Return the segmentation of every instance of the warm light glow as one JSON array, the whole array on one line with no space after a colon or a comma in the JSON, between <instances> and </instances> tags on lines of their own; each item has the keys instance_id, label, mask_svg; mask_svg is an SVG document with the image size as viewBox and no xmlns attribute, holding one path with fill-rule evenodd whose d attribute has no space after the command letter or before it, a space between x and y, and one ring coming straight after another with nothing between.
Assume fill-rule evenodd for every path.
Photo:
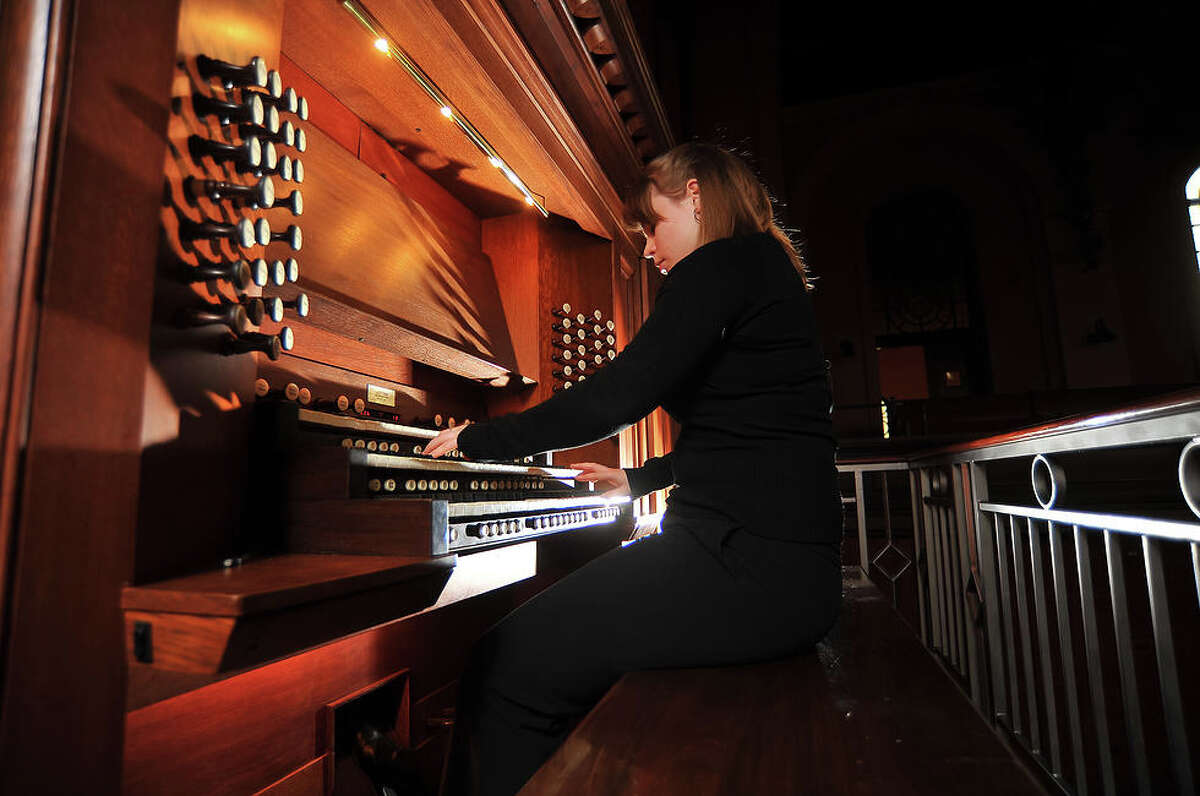
<instances>
[{"instance_id":1,"label":"warm light glow","mask_svg":"<svg viewBox=\"0 0 1200 796\"><path fill-rule=\"evenodd\" d=\"M881 413L883 432L883 439L890 439L890 434L888 412L886 402L881 399Z\"/></svg>"},{"instance_id":2,"label":"warm light glow","mask_svg":"<svg viewBox=\"0 0 1200 796\"><path fill-rule=\"evenodd\" d=\"M375 47L408 74L424 92L439 108L442 115L456 124L467 138L476 146L491 165L502 170L529 204L536 207L545 218L549 216L544 197L533 193L505 165L494 148L469 120L455 111L445 94L403 48L393 43L385 28L356 0L342 0L341 6L365 28Z\"/></svg>"}]
</instances>

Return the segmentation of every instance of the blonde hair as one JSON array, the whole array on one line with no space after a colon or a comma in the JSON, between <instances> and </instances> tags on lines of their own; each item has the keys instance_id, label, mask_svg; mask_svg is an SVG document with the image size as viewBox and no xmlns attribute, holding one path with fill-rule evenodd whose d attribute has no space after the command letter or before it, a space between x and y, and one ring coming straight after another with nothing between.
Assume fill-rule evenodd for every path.
<instances>
[{"instance_id":1,"label":"blonde hair","mask_svg":"<svg viewBox=\"0 0 1200 796\"><path fill-rule=\"evenodd\" d=\"M625 220L632 231L640 231L645 227L653 228L661 219L650 204L652 188L676 202L683 197L688 180L695 178L701 187L703 199L699 238L700 245L723 238L768 232L779 242L800 275L807 290L813 289L807 266L787 232L775 219L770 194L741 156L722 147L700 142L688 142L677 146L649 161L625 202Z\"/></svg>"}]
</instances>

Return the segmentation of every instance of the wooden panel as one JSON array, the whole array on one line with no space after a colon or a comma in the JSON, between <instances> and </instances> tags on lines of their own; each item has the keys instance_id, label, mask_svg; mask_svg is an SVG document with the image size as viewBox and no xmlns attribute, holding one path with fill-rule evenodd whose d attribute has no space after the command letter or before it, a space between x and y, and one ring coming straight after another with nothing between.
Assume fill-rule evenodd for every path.
<instances>
[{"instance_id":1,"label":"wooden panel","mask_svg":"<svg viewBox=\"0 0 1200 796\"><path fill-rule=\"evenodd\" d=\"M400 193L321 132L311 130L305 162L313 176L305 182L306 229L301 285L366 311L478 359L495 364L498 374L516 367L511 342L496 300L497 290L489 261L480 253L446 233L424 207Z\"/></svg>"},{"instance_id":2,"label":"wooden panel","mask_svg":"<svg viewBox=\"0 0 1200 796\"><path fill-rule=\"evenodd\" d=\"M29 416L20 497L21 514L13 536L14 556L4 642L3 703L0 714L0 793L44 792L51 771L55 789L68 792L113 792L118 788L124 683L120 612L114 597L131 569L131 529L135 521L142 404L140 387L148 358L145 341L149 324L162 163L178 6L173 2L145 2L118 15L104 2L80 2L63 9L71 19L71 58L55 81L69 81L71 89L59 121L65 145L55 157L55 190L45 197L55 222L47 237L44 272L38 282L42 312L37 332L35 373L20 412ZM60 742L72 749L70 766L63 766ZM16 12L6 3L5 22ZM58 19L57 5L47 19Z\"/></svg>"},{"instance_id":3,"label":"wooden panel","mask_svg":"<svg viewBox=\"0 0 1200 796\"><path fill-rule=\"evenodd\" d=\"M374 588L453 566L453 558L433 560L423 557L287 554L249 562L241 566L200 573L145 586L127 587L122 590L122 608L128 611L136 610L234 617L279 610L312 601L330 599L348 593Z\"/></svg>"},{"instance_id":4,"label":"wooden panel","mask_svg":"<svg viewBox=\"0 0 1200 796\"><path fill-rule=\"evenodd\" d=\"M451 237L477 249L481 248L481 230L479 218L469 209L414 164L402 155L378 133L364 126L360 136L359 158L362 162L391 183L402 193L429 210ZM522 214L533 217L532 213L526 212Z\"/></svg>"},{"instance_id":5,"label":"wooden panel","mask_svg":"<svg viewBox=\"0 0 1200 796\"><path fill-rule=\"evenodd\" d=\"M255 793L254 796L319 796L327 792L327 785L331 784L330 775L332 768L332 754L326 754L315 759L278 781Z\"/></svg>"},{"instance_id":6,"label":"wooden panel","mask_svg":"<svg viewBox=\"0 0 1200 796\"><path fill-rule=\"evenodd\" d=\"M537 381L541 378L540 348L538 344L539 310L542 303L538 269L539 238L537 222L530 214L521 214L485 220L482 225L482 248L491 258L506 322L512 336L519 372Z\"/></svg>"},{"instance_id":7,"label":"wooden panel","mask_svg":"<svg viewBox=\"0 0 1200 796\"><path fill-rule=\"evenodd\" d=\"M514 213L526 208L522 197L452 122L442 117L439 108L397 63L391 63L372 46L372 37L340 4L321 0L290 0L284 27L284 51L291 60L332 93L369 127L377 130L410 159L479 214L487 216ZM489 106L474 104L452 83L442 83L449 76L443 66L478 80L483 74L472 67L470 54L460 45L432 4L417 1L390 8L377 3L369 6L402 47L409 48L413 36L428 37L439 53L430 64L424 54L412 53L419 63L481 130L534 191L551 194L551 186L540 172L550 165L543 162L535 169L531 157L523 151L536 142L523 140L519 149L510 135L499 136L495 125L505 99L493 94L496 102ZM508 110L507 126L516 123Z\"/></svg>"},{"instance_id":8,"label":"wooden panel","mask_svg":"<svg viewBox=\"0 0 1200 796\"><path fill-rule=\"evenodd\" d=\"M131 680L144 683L158 701L130 712L126 719L125 794L160 794L162 782L172 782L174 796L253 791L284 776L311 760L315 754L316 716L322 706L402 668L410 668L413 702L446 686L460 672L469 646L484 630L516 606L584 562L614 547L625 529L603 527L570 539L554 537L537 541L537 577L330 643L298 655L196 688L206 679L197 677L151 680L138 670L131 671Z\"/></svg>"},{"instance_id":9,"label":"wooden panel","mask_svg":"<svg viewBox=\"0 0 1200 796\"><path fill-rule=\"evenodd\" d=\"M359 498L297 501L291 505L288 527L288 545L290 550L299 552L423 556L434 555L431 510L431 502L426 500L371 500Z\"/></svg>"},{"instance_id":10,"label":"wooden panel","mask_svg":"<svg viewBox=\"0 0 1200 796\"><path fill-rule=\"evenodd\" d=\"M355 156L359 153L360 138L363 128L361 120L348 108L285 54L281 52L279 72L284 83L293 87L299 95L307 99L310 112L309 125L321 130Z\"/></svg>"},{"instance_id":11,"label":"wooden panel","mask_svg":"<svg viewBox=\"0 0 1200 796\"><path fill-rule=\"evenodd\" d=\"M367 376L376 376L397 384L412 384L412 360L389 350L371 346L298 320L285 318L282 323L264 322L263 331L269 334L277 333L279 327L286 325L294 331L296 346L271 365L286 369L286 363L295 359L302 359L317 363L336 362L338 367ZM337 396L314 395L314 400L332 399ZM269 364L268 360L260 365L260 377Z\"/></svg>"},{"instance_id":12,"label":"wooden panel","mask_svg":"<svg viewBox=\"0 0 1200 796\"><path fill-rule=\"evenodd\" d=\"M814 653L764 664L639 672L627 674L583 720L569 738L520 791L520 796L626 794L633 796L703 796L730 793L799 793L896 794L957 793L1034 796L1043 792L1009 754L985 722L871 584L848 579L844 612L830 638Z\"/></svg>"},{"instance_id":13,"label":"wooden panel","mask_svg":"<svg viewBox=\"0 0 1200 796\"><path fill-rule=\"evenodd\" d=\"M34 288L41 276L46 226L50 217L45 199L52 188L50 159L60 140L53 123L62 111L66 86L61 77L69 42L62 5L40 0L15 7L10 4L0 27L0 173L7 175L0 193L0 508L0 610L0 639L5 637L15 516L19 486L20 454L28 430L24 401L13 397L29 395L39 310Z\"/></svg>"},{"instance_id":14,"label":"wooden panel","mask_svg":"<svg viewBox=\"0 0 1200 796\"><path fill-rule=\"evenodd\" d=\"M452 570L431 564L426 569L414 565L401 573L405 578L371 589L303 603L283 610L249 614L237 618L134 611L127 612L127 634L132 638L133 622L149 622L154 652L153 661L148 664L135 663L131 648L130 665L151 665L157 668L186 672L216 674L248 669L420 611L434 604Z\"/></svg>"}]
</instances>

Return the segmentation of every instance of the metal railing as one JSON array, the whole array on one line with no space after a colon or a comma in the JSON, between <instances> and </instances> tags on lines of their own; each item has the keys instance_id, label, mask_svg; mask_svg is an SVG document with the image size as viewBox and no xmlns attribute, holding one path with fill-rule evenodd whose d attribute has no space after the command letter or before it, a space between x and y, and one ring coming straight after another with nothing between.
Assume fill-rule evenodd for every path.
<instances>
[{"instance_id":1,"label":"metal railing","mask_svg":"<svg viewBox=\"0 0 1200 796\"><path fill-rule=\"evenodd\" d=\"M1200 682L1180 674L1200 665L1200 406L1200 390L1140 405L889 460L839 460L839 471L853 475L856 524L859 565L866 574L891 584L893 604L911 619L926 646L940 658L994 728L1015 743L1064 793L1196 793ZM899 473L906 475L913 522L892 506ZM916 593L911 605L903 605L899 595ZM882 499L868 507L869 494Z\"/></svg>"}]
</instances>

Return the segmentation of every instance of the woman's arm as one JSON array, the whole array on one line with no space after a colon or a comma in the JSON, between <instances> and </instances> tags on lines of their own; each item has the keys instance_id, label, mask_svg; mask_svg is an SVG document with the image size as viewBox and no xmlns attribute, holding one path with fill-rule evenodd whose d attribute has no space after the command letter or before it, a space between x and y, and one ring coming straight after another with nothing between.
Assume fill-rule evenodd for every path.
<instances>
[{"instance_id":1,"label":"woman's arm","mask_svg":"<svg viewBox=\"0 0 1200 796\"><path fill-rule=\"evenodd\" d=\"M511 459L545 451L576 447L612 436L651 412L684 381L687 374L719 343L742 309L745 299L742 268L736 256L744 250L735 238L726 238L704 245L676 264L660 289L653 310L639 331L616 359L578 384L523 412L469 425L458 437L458 447L470 458Z\"/></svg>"},{"instance_id":2,"label":"woman's arm","mask_svg":"<svg viewBox=\"0 0 1200 796\"><path fill-rule=\"evenodd\" d=\"M635 499L673 484L674 478L672 467L672 454L668 453L663 456L650 458L639 468L624 468L629 484L631 497Z\"/></svg>"}]
</instances>

